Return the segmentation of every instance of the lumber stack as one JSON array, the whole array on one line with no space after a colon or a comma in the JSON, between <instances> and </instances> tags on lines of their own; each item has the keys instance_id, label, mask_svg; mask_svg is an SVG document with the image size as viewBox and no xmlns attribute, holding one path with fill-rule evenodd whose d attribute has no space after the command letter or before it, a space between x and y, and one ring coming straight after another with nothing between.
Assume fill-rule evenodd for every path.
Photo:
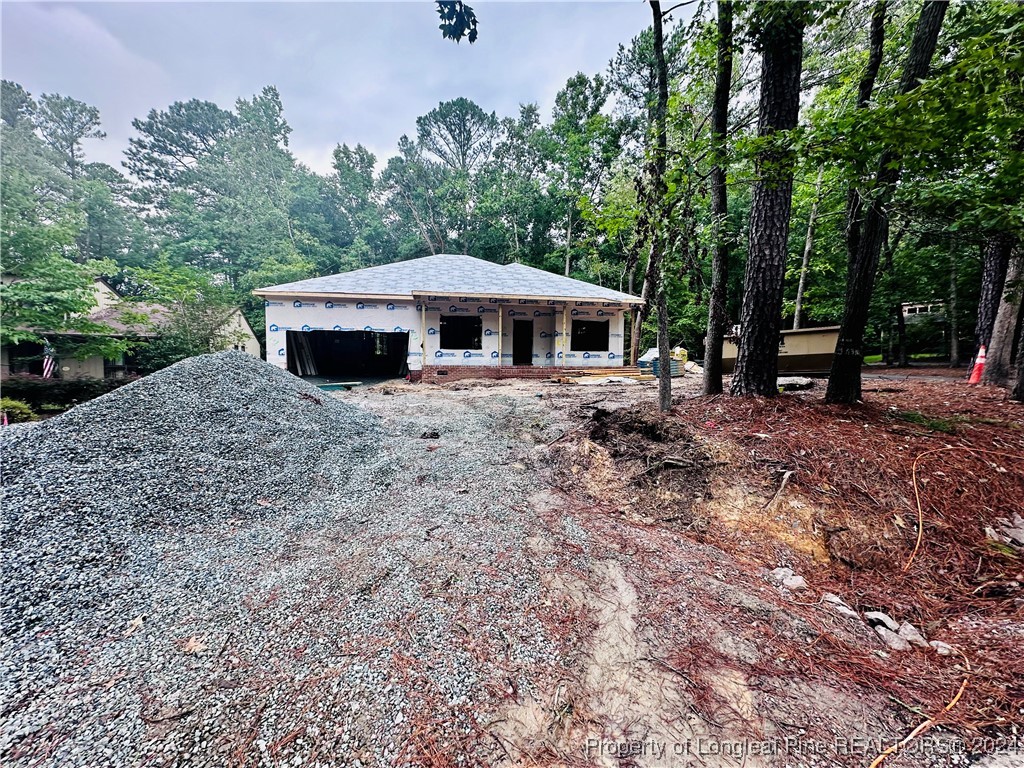
<instances>
[{"instance_id":1,"label":"lumber stack","mask_svg":"<svg viewBox=\"0 0 1024 768\"><path fill-rule=\"evenodd\" d=\"M639 381L651 381L656 378L647 372L643 372L637 366L618 366L616 367L572 368L560 369L552 376L552 380L562 383L579 383L612 377L627 378Z\"/></svg>"}]
</instances>

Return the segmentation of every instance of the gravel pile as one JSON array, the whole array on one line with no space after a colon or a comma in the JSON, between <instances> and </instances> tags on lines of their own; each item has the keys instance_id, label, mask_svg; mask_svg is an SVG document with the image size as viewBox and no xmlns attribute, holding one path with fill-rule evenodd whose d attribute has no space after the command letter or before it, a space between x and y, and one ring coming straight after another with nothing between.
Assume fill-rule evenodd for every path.
<instances>
[{"instance_id":1,"label":"gravel pile","mask_svg":"<svg viewBox=\"0 0 1024 768\"><path fill-rule=\"evenodd\" d=\"M376 420L363 411L323 396L320 390L264 362L236 351L188 359L30 428L0 433L4 493L2 518L8 589L3 618L6 633L25 629L55 614L67 620L69 609L90 608L98 588L123 586L103 583L101 575L116 567L136 538L155 528L181 527L272 515L280 504L295 504L332 480L321 473L324 443L343 444L352 463L368 453L377 431ZM84 605L78 592L83 588L92 594Z\"/></svg>"},{"instance_id":2,"label":"gravel pile","mask_svg":"<svg viewBox=\"0 0 1024 768\"><path fill-rule=\"evenodd\" d=\"M358 765L420 764L435 751L463 753L487 710L510 697L525 695L561 664L560 649L534 608L544 599L540 572L552 564L550 553L532 554L528 542L540 525L527 500L538 488L529 466L543 435L544 409L514 398L486 397L473 404L437 393L351 393L334 398L262 362L235 352L191 359L31 428L3 431L4 634L0 657L0 694L8 704L0 721L0 763L7 765L95 766Z\"/></svg>"}]
</instances>

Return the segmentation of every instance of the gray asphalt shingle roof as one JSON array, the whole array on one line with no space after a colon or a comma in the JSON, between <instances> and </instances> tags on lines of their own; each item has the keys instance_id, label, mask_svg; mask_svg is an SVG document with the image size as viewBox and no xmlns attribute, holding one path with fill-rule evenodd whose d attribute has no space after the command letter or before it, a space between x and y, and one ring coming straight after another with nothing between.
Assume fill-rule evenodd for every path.
<instances>
[{"instance_id":1,"label":"gray asphalt shingle roof","mask_svg":"<svg viewBox=\"0 0 1024 768\"><path fill-rule=\"evenodd\" d=\"M433 295L496 296L584 300L629 303L639 303L642 299L628 294L519 264L501 265L465 255L441 254L263 288L253 291L258 295L336 294L354 296L407 296L428 294Z\"/></svg>"}]
</instances>

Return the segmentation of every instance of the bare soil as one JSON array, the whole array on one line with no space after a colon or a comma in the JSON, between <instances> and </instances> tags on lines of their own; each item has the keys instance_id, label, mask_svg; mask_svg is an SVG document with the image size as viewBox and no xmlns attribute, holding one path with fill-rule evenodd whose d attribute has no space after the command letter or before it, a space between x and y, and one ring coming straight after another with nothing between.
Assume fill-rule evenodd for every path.
<instances>
[{"instance_id":1,"label":"bare soil","mask_svg":"<svg viewBox=\"0 0 1024 768\"><path fill-rule=\"evenodd\" d=\"M545 620L568 628L564 640L571 673L534 696L509 702L486 737L498 744L492 763L534 765L867 765L926 721L924 734L882 761L887 765L955 765L987 755L991 765L1020 765L1020 729L1024 724L1024 600L1019 549L988 535L1024 507L1024 409L999 391L929 377L865 384L867 404L850 409L824 405L822 389L765 400L697 397L698 380L677 379L675 407L667 418L655 412L656 389L650 384L587 387L536 382L489 383L475 392L471 381L438 393L533 398L544 404L562 434L538 449L547 455L536 476L547 486L539 512L549 523L545 546L561 556L544 581L551 605L563 607ZM956 649L947 657L930 649L891 651L862 617L866 610L881 610ZM767 571L787 565L807 580L808 588L792 591L778 586ZM826 594L843 599L856 615L838 613Z\"/></svg>"}]
</instances>

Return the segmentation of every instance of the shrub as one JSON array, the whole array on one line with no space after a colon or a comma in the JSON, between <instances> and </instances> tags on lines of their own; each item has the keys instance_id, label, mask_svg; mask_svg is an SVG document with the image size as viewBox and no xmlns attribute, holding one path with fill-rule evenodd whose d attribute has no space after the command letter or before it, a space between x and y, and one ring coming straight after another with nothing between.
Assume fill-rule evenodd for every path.
<instances>
[{"instance_id":1,"label":"shrub","mask_svg":"<svg viewBox=\"0 0 1024 768\"><path fill-rule=\"evenodd\" d=\"M6 397L0 398L0 410L6 415L9 422L14 423L28 422L36 420L36 415L32 409L27 403Z\"/></svg>"},{"instance_id":2,"label":"shrub","mask_svg":"<svg viewBox=\"0 0 1024 768\"><path fill-rule=\"evenodd\" d=\"M65 409L107 393L133 380L138 377L115 379L73 378L69 379L49 378L28 374L16 374L5 378L2 383L4 395L24 402L34 409L39 411L44 405L53 406L60 406Z\"/></svg>"}]
</instances>

